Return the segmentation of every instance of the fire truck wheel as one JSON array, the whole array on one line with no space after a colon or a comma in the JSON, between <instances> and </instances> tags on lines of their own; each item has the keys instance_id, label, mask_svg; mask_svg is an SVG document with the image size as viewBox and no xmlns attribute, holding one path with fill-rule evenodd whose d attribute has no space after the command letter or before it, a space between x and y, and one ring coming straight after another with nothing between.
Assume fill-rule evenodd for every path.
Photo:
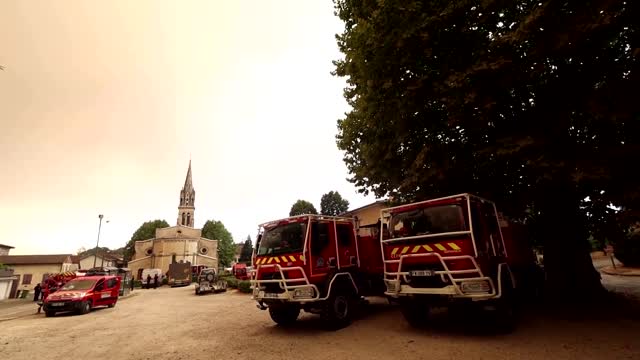
<instances>
[{"instance_id":1,"label":"fire truck wheel","mask_svg":"<svg viewBox=\"0 0 640 360\"><path fill-rule=\"evenodd\" d=\"M351 322L354 302L354 296L350 292L342 291L338 288L324 303L321 312L321 317L327 328L335 330L345 327Z\"/></svg>"},{"instance_id":2,"label":"fire truck wheel","mask_svg":"<svg viewBox=\"0 0 640 360\"><path fill-rule=\"evenodd\" d=\"M113 303L108 305L108 308L112 308L116 306L116 302Z\"/></svg>"},{"instance_id":3,"label":"fire truck wheel","mask_svg":"<svg viewBox=\"0 0 640 360\"><path fill-rule=\"evenodd\" d=\"M199 288L196 287L195 292L196 295L200 295L200 291Z\"/></svg>"},{"instance_id":4,"label":"fire truck wheel","mask_svg":"<svg viewBox=\"0 0 640 360\"><path fill-rule=\"evenodd\" d=\"M49 311L45 310L45 316L47 317L51 317L55 316L56 312L55 314L55 311Z\"/></svg>"},{"instance_id":5,"label":"fire truck wheel","mask_svg":"<svg viewBox=\"0 0 640 360\"><path fill-rule=\"evenodd\" d=\"M297 319L299 315L300 309L299 307L292 305L283 305L277 306L271 305L267 308L269 309L269 313L273 321L279 325L284 326L290 325L294 323Z\"/></svg>"},{"instance_id":6,"label":"fire truck wheel","mask_svg":"<svg viewBox=\"0 0 640 360\"><path fill-rule=\"evenodd\" d=\"M82 314L86 314L90 312L91 308L91 303L88 301L86 301L81 304L80 313Z\"/></svg>"},{"instance_id":7,"label":"fire truck wheel","mask_svg":"<svg viewBox=\"0 0 640 360\"><path fill-rule=\"evenodd\" d=\"M411 299L407 299L400 302L401 312L408 323L413 327L421 327L425 325L427 321L429 313L429 308L428 304L415 300Z\"/></svg>"},{"instance_id":8,"label":"fire truck wheel","mask_svg":"<svg viewBox=\"0 0 640 360\"><path fill-rule=\"evenodd\" d=\"M515 306L514 289L508 276L503 276L502 282L503 286L503 292L501 298L497 300L496 307L496 324L500 332L510 332L514 330L516 321L515 310Z\"/></svg>"}]
</instances>

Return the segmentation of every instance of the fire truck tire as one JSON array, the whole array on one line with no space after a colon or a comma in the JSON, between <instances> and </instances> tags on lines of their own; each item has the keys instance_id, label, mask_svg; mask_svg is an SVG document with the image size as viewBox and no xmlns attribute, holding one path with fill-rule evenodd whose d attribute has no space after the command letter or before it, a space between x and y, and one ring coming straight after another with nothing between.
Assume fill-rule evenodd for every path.
<instances>
[{"instance_id":1,"label":"fire truck tire","mask_svg":"<svg viewBox=\"0 0 640 360\"><path fill-rule=\"evenodd\" d=\"M52 311L48 310L50 311L45 310L45 316L47 317L51 317L55 316L56 312L54 311Z\"/></svg>"},{"instance_id":2,"label":"fire truck tire","mask_svg":"<svg viewBox=\"0 0 640 360\"><path fill-rule=\"evenodd\" d=\"M501 298L497 300L496 307L496 324L499 331L508 333L514 330L516 325L515 302L515 290L512 284L509 276L502 276L502 286L503 286Z\"/></svg>"},{"instance_id":3,"label":"fire truck tire","mask_svg":"<svg viewBox=\"0 0 640 360\"><path fill-rule=\"evenodd\" d=\"M81 304L80 313L82 314L86 314L90 312L91 308L91 303L88 301L86 301Z\"/></svg>"},{"instance_id":4,"label":"fire truck tire","mask_svg":"<svg viewBox=\"0 0 640 360\"><path fill-rule=\"evenodd\" d=\"M116 302L113 303L108 305L108 308L112 308L116 306Z\"/></svg>"},{"instance_id":5,"label":"fire truck tire","mask_svg":"<svg viewBox=\"0 0 640 360\"><path fill-rule=\"evenodd\" d=\"M336 330L345 327L351 323L355 302L353 291L347 291L338 287L323 304L320 315L326 327L331 330Z\"/></svg>"},{"instance_id":6,"label":"fire truck tire","mask_svg":"<svg viewBox=\"0 0 640 360\"><path fill-rule=\"evenodd\" d=\"M288 305L274 306L272 305L268 307L270 316L274 322L281 326L287 326L292 324L296 321L298 317L300 312L300 308L296 306Z\"/></svg>"},{"instance_id":7,"label":"fire truck tire","mask_svg":"<svg viewBox=\"0 0 640 360\"><path fill-rule=\"evenodd\" d=\"M196 295L200 295L200 291L198 287L196 287L195 292Z\"/></svg>"},{"instance_id":8,"label":"fire truck tire","mask_svg":"<svg viewBox=\"0 0 640 360\"><path fill-rule=\"evenodd\" d=\"M427 323L429 312L429 308L428 304L412 299L405 299L400 302L401 313L410 326L415 327L423 327Z\"/></svg>"}]
</instances>

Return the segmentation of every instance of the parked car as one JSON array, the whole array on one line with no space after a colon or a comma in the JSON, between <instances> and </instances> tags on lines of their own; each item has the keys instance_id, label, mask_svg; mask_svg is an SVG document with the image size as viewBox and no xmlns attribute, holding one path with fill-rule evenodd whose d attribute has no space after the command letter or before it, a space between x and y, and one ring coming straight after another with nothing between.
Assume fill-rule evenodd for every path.
<instances>
[{"instance_id":1,"label":"parked car","mask_svg":"<svg viewBox=\"0 0 640 360\"><path fill-rule=\"evenodd\" d=\"M119 277L110 275L96 276L79 277L71 280L66 283L56 291L50 294L44 301L43 307L47 317L53 316L59 312L73 311L81 314L85 314L89 312L94 308L100 306L114 307L118 299L121 282Z\"/></svg>"}]
</instances>

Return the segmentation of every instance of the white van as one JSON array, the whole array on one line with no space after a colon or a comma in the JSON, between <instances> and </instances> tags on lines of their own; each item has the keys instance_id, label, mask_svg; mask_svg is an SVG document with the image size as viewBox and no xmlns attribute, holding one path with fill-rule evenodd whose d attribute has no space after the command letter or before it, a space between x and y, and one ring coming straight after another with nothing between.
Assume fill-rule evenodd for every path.
<instances>
[{"instance_id":1,"label":"white van","mask_svg":"<svg viewBox=\"0 0 640 360\"><path fill-rule=\"evenodd\" d=\"M162 271L163 270L155 268L157 269L145 269L142 271L141 282L142 288L148 288L153 287L154 283L154 278L157 273L158 277L158 282L157 286L161 286L162 285L163 275ZM151 280L149 284L147 284L147 279L149 275L151 279Z\"/></svg>"}]
</instances>

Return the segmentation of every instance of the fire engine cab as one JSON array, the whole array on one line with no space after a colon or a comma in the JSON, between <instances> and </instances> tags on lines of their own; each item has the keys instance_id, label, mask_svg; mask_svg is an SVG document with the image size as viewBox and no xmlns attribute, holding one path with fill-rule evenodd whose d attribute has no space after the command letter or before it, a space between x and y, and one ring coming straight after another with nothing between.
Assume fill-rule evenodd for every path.
<instances>
[{"instance_id":1,"label":"fire engine cab","mask_svg":"<svg viewBox=\"0 0 640 360\"><path fill-rule=\"evenodd\" d=\"M352 218L336 217L317 215L300 215L261 224L252 260L253 264L252 279L253 297L258 303L258 308L264 310L268 309L271 317L277 324L286 325L295 322L301 310L320 315L329 328L340 328L350 323L354 309L364 296L375 295L382 295L384 291L382 272L383 267L378 234L370 231L363 231L359 234Z\"/></svg>"},{"instance_id":2,"label":"fire engine cab","mask_svg":"<svg viewBox=\"0 0 640 360\"><path fill-rule=\"evenodd\" d=\"M413 326L422 325L428 314L431 306L466 303L489 306L498 312L497 323L509 327L513 326L513 295L517 283L513 268L524 268L530 259L518 244L505 235L511 234L508 224L500 218L494 202L469 194L461 194L383 209L380 215L388 227L381 225L381 242L384 265L385 294L399 302L405 319Z\"/></svg>"}]
</instances>

